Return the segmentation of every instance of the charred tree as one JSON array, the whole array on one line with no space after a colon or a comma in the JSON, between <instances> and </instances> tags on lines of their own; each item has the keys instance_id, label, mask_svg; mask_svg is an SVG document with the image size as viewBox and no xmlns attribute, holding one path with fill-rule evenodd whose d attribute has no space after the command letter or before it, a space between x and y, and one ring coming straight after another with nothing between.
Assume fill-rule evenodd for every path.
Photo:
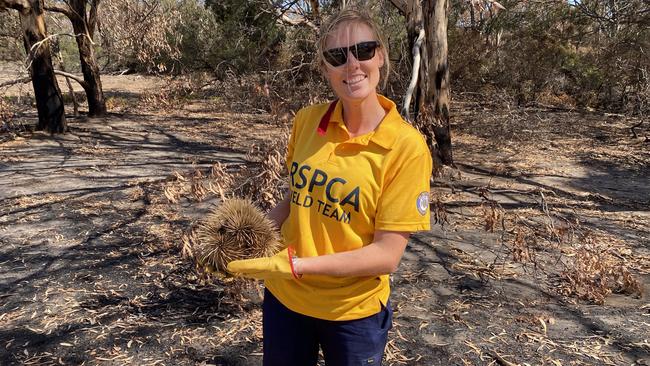
<instances>
[{"instance_id":1,"label":"charred tree","mask_svg":"<svg viewBox=\"0 0 650 366\"><path fill-rule=\"evenodd\" d=\"M420 92L423 97L419 101L419 110L428 109L425 114L432 129L438 148L438 155L444 165L453 165L453 159L450 126L449 105L450 97L447 36L448 10L448 0L436 0L434 1L424 1L422 11L426 37L424 54L421 72L422 82L420 86Z\"/></svg>"},{"instance_id":2,"label":"charred tree","mask_svg":"<svg viewBox=\"0 0 650 366\"><path fill-rule=\"evenodd\" d=\"M449 121L449 98L450 100L447 40L448 0L433 0L429 1L407 0L390 0L407 19L406 27L411 49L415 46L421 29L425 32L423 46L420 50L421 58L417 87L414 92L415 96L413 120L423 133L436 160L445 165L453 165L453 159L450 126Z\"/></svg>"},{"instance_id":3,"label":"charred tree","mask_svg":"<svg viewBox=\"0 0 650 366\"><path fill-rule=\"evenodd\" d=\"M24 46L28 55L29 67L37 108L39 121L36 130L43 130L53 133L63 133L67 131L67 125L65 117L63 99L54 73L49 42L47 38L46 26L44 21L42 0L0 0L0 9L11 8L19 12L23 36Z\"/></svg>"},{"instance_id":4,"label":"charred tree","mask_svg":"<svg viewBox=\"0 0 650 366\"><path fill-rule=\"evenodd\" d=\"M74 31L79 53L81 69L83 76L83 82L79 82L83 88L87 97L89 109L88 115L92 117L102 116L106 114L106 104L102 86L100 74L93 46L93 36L97 21L97 9L99 5L99 0L90 0L90 12L86 11L87 0L70 0L64 4L56 4L46 7L46 10L62 13L70 20Z\"/></svg>"}]
</instances>

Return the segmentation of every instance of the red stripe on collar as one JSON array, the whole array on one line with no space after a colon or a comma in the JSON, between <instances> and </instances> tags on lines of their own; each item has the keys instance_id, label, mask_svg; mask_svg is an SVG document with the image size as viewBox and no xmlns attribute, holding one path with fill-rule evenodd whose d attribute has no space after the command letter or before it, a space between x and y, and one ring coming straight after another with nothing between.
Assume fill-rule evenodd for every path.
<instances>
[{"instance_id":1,"label":"red stripe on collar","mask_svg":"<svg viewBox=\"0 0 650 366\"><path fill-rule=\"evenodd\" d=\"M331 116L336 106L338 100L336 100L331 103L326 112L323 116L318 126L317 131L319 135L324 136L326 133Z\"/></svg>"}]
</instances>

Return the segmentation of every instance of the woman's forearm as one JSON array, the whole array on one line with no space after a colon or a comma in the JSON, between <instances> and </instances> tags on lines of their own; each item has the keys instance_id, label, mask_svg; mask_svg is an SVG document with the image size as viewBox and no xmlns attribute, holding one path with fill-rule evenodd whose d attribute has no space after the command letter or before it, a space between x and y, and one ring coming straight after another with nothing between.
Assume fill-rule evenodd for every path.
<instances>
[{"instance_id":1,"label":"woman's forearm","mask_svg":"<svg viewBox=\"0 0 650 366\"><path fill-rule=\"evenodd\" d=\"M289 214L290 208L290 195L285 193L285 197L281 201L276 204L276 206L267 213L267 217L273 221L276 225L279 230L282 224L287 218Z\"/></svg>"},{"instance_id":2,"label":"woman's forearm","mask_svg":"<svg viewBox=\"0 0 650 366\"><path fill-rule=\"evenodd\" d=\"M394 272L397 268L406 246L408 239L410 233L388 232L378 232L375 236L375 242L356 250L315 257L298 258L294 263L297 274L306 275L312 274L325 275L338 277L357 276L371 276L387 274Z\"/></svg>"}]
</instances>

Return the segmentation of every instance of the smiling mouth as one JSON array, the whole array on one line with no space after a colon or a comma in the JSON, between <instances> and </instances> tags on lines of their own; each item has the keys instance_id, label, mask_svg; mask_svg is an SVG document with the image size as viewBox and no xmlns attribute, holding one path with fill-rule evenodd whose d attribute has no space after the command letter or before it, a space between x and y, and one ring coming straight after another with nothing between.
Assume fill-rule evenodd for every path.
<instances>
[{"instance_id":1,"label":"smiling mouth","mask_svg":"<svg viewBox=\"0 0 650 366\"><path fill-rule=\"evenodd\" d=\"M359 75L347 80L343 80L343 84L344 83L348 85L353 85L357 84L362 81L366 79L368 77L365 75Z\"/></svg>"}]
</instances>

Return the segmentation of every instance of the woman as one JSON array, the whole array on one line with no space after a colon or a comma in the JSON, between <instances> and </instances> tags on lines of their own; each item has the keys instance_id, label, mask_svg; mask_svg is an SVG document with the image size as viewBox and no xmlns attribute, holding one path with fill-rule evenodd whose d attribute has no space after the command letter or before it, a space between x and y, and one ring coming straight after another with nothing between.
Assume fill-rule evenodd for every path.
<instances>
[{"instance_id":1,"label":"woman","mask_svg":"<svg viewBox=\"0 0 650 366\"><path fill-rule=\"evenodd\" d=\"M327 365L380 365L392 320L392 313L389 303L389 274L397 269L411 232L430 229L428 197L432 160L424 138L400 117L393 102L377 93L381 69L388 75L389 63L387 48L374 22L363 12L347 9L334 16L322 29L318 52L321 70L338 98L335 102L302 108L296 115L288 148L287 165L290 175L290 188L286 197L268 214L281 228L282 239L290 247L271 257L231 262L227 267L231 273L265 280L266 289L263 309L264 365L316 366L320 345Z\"/></svg>"}]
</instances>

